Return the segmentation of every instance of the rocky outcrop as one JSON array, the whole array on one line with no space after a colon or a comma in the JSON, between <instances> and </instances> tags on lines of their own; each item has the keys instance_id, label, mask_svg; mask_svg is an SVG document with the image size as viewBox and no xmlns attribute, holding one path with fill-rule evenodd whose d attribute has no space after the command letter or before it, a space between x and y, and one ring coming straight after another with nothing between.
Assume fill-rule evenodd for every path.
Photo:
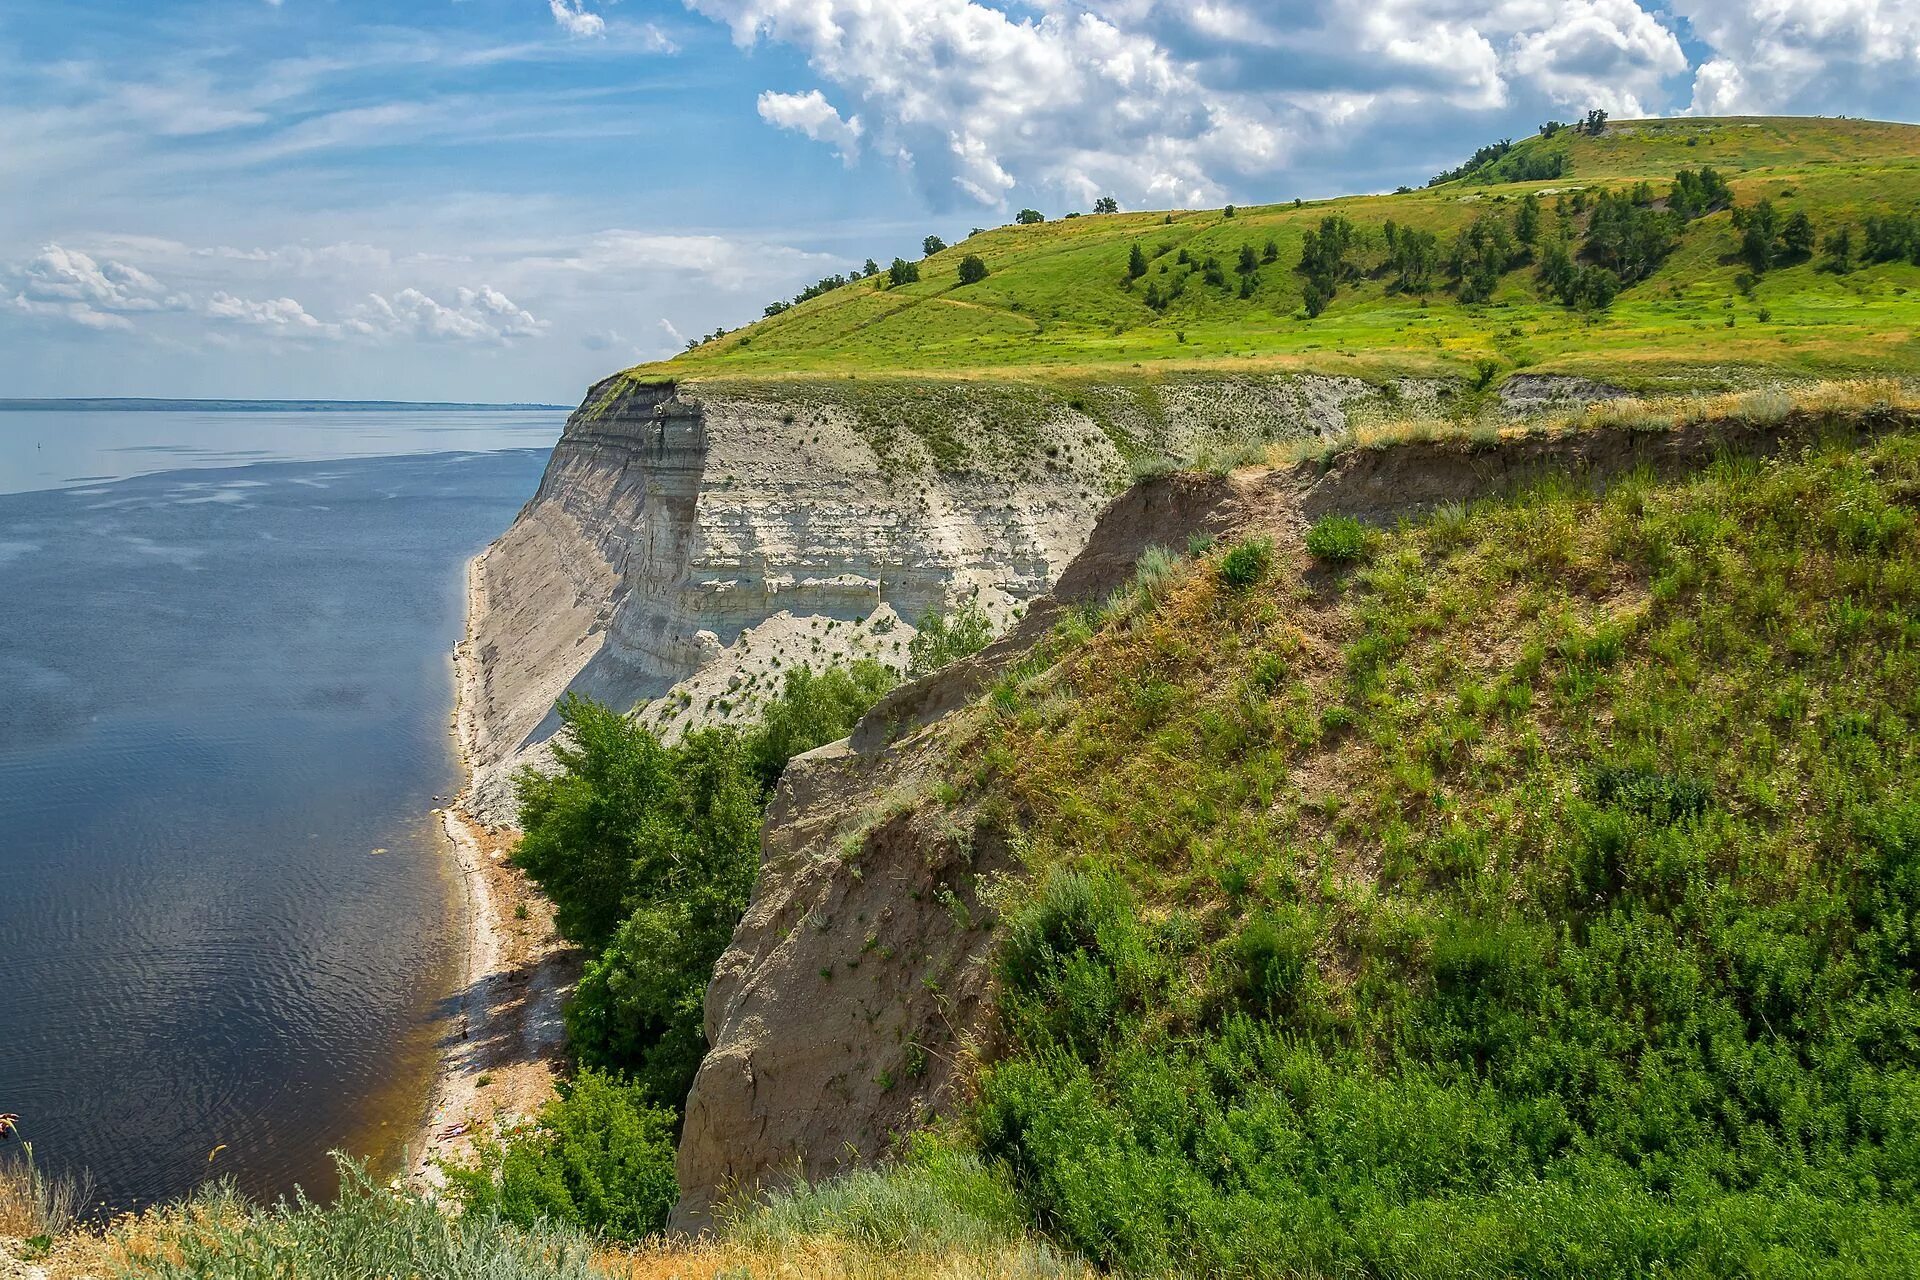
<instances>
[{"instance_id":1,"label":"rocky outcrop","mask_svg":"<svg viewBox=\"0 0 1920 1280\"><path fill-rule=\"evenodd\" d=\"M1100 507L1136 473L1228 443L1338 434L1358 416L1392 412L1404 399L1352 378L1242 376L1094 386L1075 391L1035 385L876 381L692 384L649 383L623 375L596 386L568 423L534 499L477 564L475 594L486 605L474 628L468 809L485 822L512 821L511 772L541 758L558 696L570 689L641 713L670 735L692 725L750 716L792 665L822 666L862 655L902 667L917 617L973 597L1004 625L1045 590L1084 544Z\"/></svg>"},{"instance_id":2,"label":"rocky outcrop","mask_svg":"<svg viewBox=\"0 0 1920 1280\"><path fill-rule=\"evenodd\" d=\"M1584 405L1623 398L1631 394L1624 389L1604 382L1576 376L1519 372L1510 376L1499 387L1498 396L1503 412L1512 415L1527 415L1580 407Z\"/></svg>"}]
</instances>

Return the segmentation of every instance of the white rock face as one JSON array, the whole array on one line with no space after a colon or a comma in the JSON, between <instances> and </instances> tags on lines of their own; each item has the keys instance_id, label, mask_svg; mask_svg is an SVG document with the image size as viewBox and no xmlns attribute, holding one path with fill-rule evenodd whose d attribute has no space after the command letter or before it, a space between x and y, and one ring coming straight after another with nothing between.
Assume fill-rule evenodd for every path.
<instances>
[{"instance_id":1,"label":"white rock face","mask_svg":"<svg viewBox=\"0 0 1920 1280\"><path fill-rule=\"evenodd\" d=\"M864 656L904 667L912 620L971 597L1003 623L1044 591L1086 540L1098 512L1141 461L1190 457L1227 438L1284 439L1343 431L1352 412L1377 412L1387 403L1378 390L1353 379L1248 376L1088 388L1081 396L1035 386L844 382L649 386L621 376L598 385L568 423L534 499L476 565L471 631L476 670L470 715L474 779L469 805L485 821L512 821L511 772L543 757L555 700L569 688L641 714L668 732L751 715L788 669Z\"/></svg>"}]
</instances>

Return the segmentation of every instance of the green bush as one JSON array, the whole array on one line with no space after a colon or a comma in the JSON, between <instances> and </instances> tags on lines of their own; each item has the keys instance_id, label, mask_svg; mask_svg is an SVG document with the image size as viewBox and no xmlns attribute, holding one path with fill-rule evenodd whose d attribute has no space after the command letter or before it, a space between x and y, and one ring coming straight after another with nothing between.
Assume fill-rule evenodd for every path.
<instances>
[{"instance_id":1,"label":"green bush","mask_svg":"<svg viewBox=\"0 0 1920 1280\"><path fill-rule=\"evenodd\" d=\"M908 678L917 678L980 651L994 639L993 625L984 608L973 600L967 600L947 616L931 609L918 620L916 636L909 642Z\"/></svg>"},{"instance_id":2,"label":"green bush","mask_svg":"<svg viewBox=\"0 0 1920 1280\"><path fill-rule=\"evenodd\" d=\"M1257 537L1236 544L1222 556L1218 571L1223 582L1232 587L1241 588L1253 585L1263 580L1271 569L1274 556L1274 546L1269 538Z\"/></svg>"},{"instance_id":3,"label":"green bush","mask_svg":"<svg viewBox=\"0 0 1920 1280\"><path fill-rule=\"evenodd\" d=\"M559 1086L559 1095L543 1107L534 1125L497 1142L481 1141L472 1165L447 1169L448 1183L467 1210L529 1228L541 1224L562 1224L594 1230L622 1239L636 1239L663 1228L677 1195L675 1170L677 1110L652 1104L644 1088L587 1068Z\"/></svg>"},{"instance_id":4,"label":"green bush","mask_svg":"<svg viewBox=\"0 0 1920 1280\"><path fill-rule=\"evenodd\" d=\"M1357 561L1365 556L1368 546L1368 530L1358 520L1348 516L1327 516L1316 522L1308 531L1305 544L1310 553L1322 560L1336 563Z\"/></svg>"},{"instance_id":5,"label":"green bush","mask_svg":"<svg viewBox=\"0 0 1920 1280\"><path fill-rule=\"evenodd\" d=\"M977 283L987 278L990 272L982 258L976 254L968 254L961 261L958 268L958 280L961 285L969 285Z\"/></svg>"}]
</instances>

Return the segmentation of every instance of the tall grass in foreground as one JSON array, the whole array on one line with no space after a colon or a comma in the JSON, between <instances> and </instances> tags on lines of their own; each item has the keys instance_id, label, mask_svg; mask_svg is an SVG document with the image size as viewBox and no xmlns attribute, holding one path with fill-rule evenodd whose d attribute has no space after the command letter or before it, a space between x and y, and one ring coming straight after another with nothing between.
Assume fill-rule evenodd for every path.
<instances>
[{"instance_id":1,"label":"tall grass in foreground","mask_svg":"<svg viewBox=\"0 0 1920 1280\"><path fill-rule=\"evenodd\" d=\"M0 1235L29 1239L58 1236L70 1228L91 1200L91 1179L50 1177L35 1163L32 1145L24 1143L19 1154L0 1158Z\"/></svg>"},{"instance_id":2,"label":"tall grass in foreground","mask_svg":"<svg viewBox=\"0 0 1920 1280\"><path fill-rule=\"evenodd\" d=\"M123 1220L102 1235L70 1237L43 1263L54 1280L120 1275L167 1280L371 1280L376 1277L418 1277L422 1280L731 1280L799 1276L817 1280L1041 1280L1087 1276L1086 1269L1026 1234L1019 1205L1007 1185L969 1157L926 1149L918 1161L892 1170L865 1171L826 1184L803 1184L736 1208L715 1240L651 1240L631 1247L564 1225L517 1226L488 1211L457 1212L415 1193L380 1184L351 1162L343 1162L339 1199L323 1204L299 1196L270 1207L251 1204L227 1186L209 1187L187 1201Z\"/></svg>"},{"instance_id":3,"label":"tall grass in foreground","mask_svg":"<svg viewBox=\"0 0 1920 1280\"><path fill-rule=\"evenodd\" d=\"M724 1237L729 1246L747 1256L788 1260L823 1251L877 1275L913 1274L987 1275L1028 1278L1083 1276L1087 1268L1027 1235L1025 1210L1004 1177L993 1174L975 1158L923 1143L916 1159L882 1170L862 1170L819 1184L802 1182L743 1208L726 1219Z\"/></svg>"},{"instance_id":4,"label":"tall grass in foreground","mask_svg":"<svg viewBox=\"0 0 1920 1280\"><path fill-rule=\"evenodd\" d=\"M564 1231L514 1229L491 1215L449 1215L421 1196L379 1185L360 1166L343 1161L341 1191L336 1201L324 1205L300 1195L271 1207L252 1206L225 1184L207 1188L182 1205L126 1221L107 1239L105 1251L122 1273L171 1280L345 1280L349 1277L432 1277L436 1280L585 1280L596 1275L591 1238Z\"/></svg>"}]
</instances>

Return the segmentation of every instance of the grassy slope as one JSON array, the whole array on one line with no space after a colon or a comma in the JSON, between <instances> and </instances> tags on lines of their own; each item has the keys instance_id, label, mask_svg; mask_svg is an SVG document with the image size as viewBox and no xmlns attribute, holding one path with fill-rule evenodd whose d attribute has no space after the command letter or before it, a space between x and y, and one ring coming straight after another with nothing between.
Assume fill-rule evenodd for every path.
<instances>
[{"instance_id":1,"label":"grassy slope","mask_svg":"<svg viewBox=\"0 0 1920 1280\"><path fill-rule=\"evenodd\" d=\"M1550 488L1375 535L1364 565L1329 566L1292 547L1250 588L1223 582L1224 553L1147 573L1133 602L1062 627L1051 649L1002 681L954 757L968 806L1017 816L1037 888L1003 888L1006 1053L983 1079L973 1139L1012 1169L1035 1219L1090 1256L1129 1270L1288 1275L1913 1274L1920 1265L1920 762L1910 737L1920 712L1920 438L1910 433L1773 462L1729 460L1688 481L1628 480L1601 497Z\"/></svg>"},{"instance_id":2,"label":"grassy slope","mask_svg":"<svg viewBox=\"0 0 1920 1280\"><path fill-rule=\"evenodd\" d=\"M925 261L922 283L887 291L878 280L856 283L637 374L701 378L922 372L970 378L1010 371L1051 379L1186 367L1299 368L1377 376L1461 370L1479 360L1656 385L1670 375L1738 382L1756 369L1792 375L1904 370L1920 365L1920 267L1883 264L1840 278L1804 264L1770 273L1750 300L1736 294L1735 232L1726 210L1691 224L1680 247L1651 278L1626 291L1604 317L1590 321L1538 295L1531 267L1510 272L1491 305L1464 307L1438 289L1427 304L1389 293L1384 275L1342 290L1325 315L1306 320L1296 272L1302 234L1332 212L1372 229L1369 265L1383 257L1379 228L1388 219L1450 235L1480 212L1521 195L1669 180L1678 168L1712 165L1731 177L1738 202L1771 197L1784 213L1804 208L1821 233L1871 213L1920 207L1920 127L1843 120L1733 119L1617 122L1602 136L1527 140L1516 150L1559 149L1569 153L1568 176L1548 182L1480 186L1470 180L1404 194L1242 208L1232 220L1216 211L1117 214L990 230ZM1228 289L1205 288L1197 277L1162 316L1141 300L1170 251L1133 290L1122 288L1133 243L1218 256L1228 268ZM1262 268L1254 297L1240 300L1231 266L1243 244L1262 249L1272 237L1280 259ZM994 273L980 285L958 286L957 264L968 253L980 253Z\"/></svg>"}]
</instances>

